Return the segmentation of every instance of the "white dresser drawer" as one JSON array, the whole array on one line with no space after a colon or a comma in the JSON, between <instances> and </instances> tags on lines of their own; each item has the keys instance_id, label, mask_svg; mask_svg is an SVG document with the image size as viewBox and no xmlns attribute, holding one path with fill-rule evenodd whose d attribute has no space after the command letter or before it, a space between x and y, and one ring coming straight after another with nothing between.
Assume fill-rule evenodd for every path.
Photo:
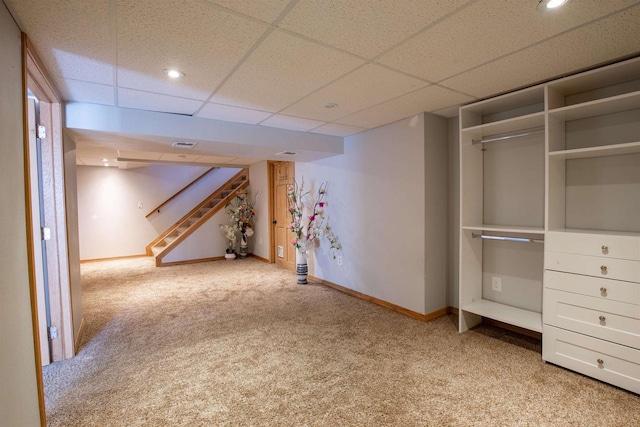
<instances>
[{"instance_id":1,"label":"white dresser drawer","mask_svg":"<svg viewBox=\"0 0 640 427\"><path fill-rule=\"evenodd\" d=\"M615 258L640 261L640 234L636 235L626 235L601 233L557 232L549 231L545 236L545 249L549 251L556 252L577 254L610 258Z\"/></svg>"},{"instance_id":2,"label":"white dresser drawer","mask_svg":"<svg viewBox=\"0 0 640 427\"><path fill-rule=\"evenodd\" d=\"M609 300L550 289L544 289L544 303L543 324L555 326L632 347L640 350L640 306Z\"/></svg>"},{"instance_id":3,"label":"white dresser drawer","mask_svg":"<svg viewBox=\"0 0 640 427\"><path fill-rule=\"evenodd\" d=\"M543 348L542 352L543 360L556 364L606 382L640 394L640 350L635 349L546 325L543 325Z\"/></svg>"},{"instance_id":4,"label":"white dresser drawer","mask_svg":"<svg viewBox=\"0 0 640 427\"><path fill-rule=\"evenodd\" d=\"M609 259L600 257L580 255L546 251L544 259L545 269L556 271L587 275L597 277L628 281L640 283L640 261L634 261L618 259Z\"/></svg>"},{"instance_id":5,"label":"white dresser drawer","mask_svg":"<svg viewBox=\"0 0 640 427\"><path fill-rule=\"evenodd\" d=\"M632 304L640 305L640 283L635 283L624 281L613 280L575 274L546 270L544 273L544 285L545 289L554 289L615 301L624 302Z\"/></svg>"}]
</instances>

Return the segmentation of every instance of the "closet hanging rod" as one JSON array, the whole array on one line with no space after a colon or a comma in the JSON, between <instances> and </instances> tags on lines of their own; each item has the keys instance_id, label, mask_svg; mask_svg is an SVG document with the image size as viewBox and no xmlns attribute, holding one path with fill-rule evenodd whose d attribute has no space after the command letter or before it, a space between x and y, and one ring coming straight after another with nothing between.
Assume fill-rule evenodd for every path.
<instances>
[{"instance_id":1,"label":"closet hanging rod","mask_svg":"<svg viewBox=\"0 0 640 427\"><path fill-rule=\"evenodd\" d=\"M544 243L544 240L535 239L529 238L515 237L501 236L491 235L472 233L472 237L475 238L504 241L509 241L527 243Z\"/></svg>"},{"instance_id":2,"label":"closet hanging rod","mask_svg":"<svg viewBox=\"0 0 640 427\"><path fill-rule=\"evenodd\" d=\"M513 133L507 134L501 134L491 135L480 139L476 139L472 140L472 145L482 144L504 140L522 137L532 135L539 134L544 132L544 126L532 128L524 129L514 134Z\"/></svg>"}]
</instances>

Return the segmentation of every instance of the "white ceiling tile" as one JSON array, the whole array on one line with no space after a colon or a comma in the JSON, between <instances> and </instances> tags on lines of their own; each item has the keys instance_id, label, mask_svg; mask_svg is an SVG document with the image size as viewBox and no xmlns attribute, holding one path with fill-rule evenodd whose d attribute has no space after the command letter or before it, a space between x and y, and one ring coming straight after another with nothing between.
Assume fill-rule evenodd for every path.
<instances>
[{"instance_id":1,"label":"white ceiling tile","mask_svg":"<svg viewBox=\"0 0 640 427\"><path fill-rule=\"evenodd\" d=\"M336 123L328 123L328 124L321 126L310 131L310 132L343 137L355 134L366 130L368 129L352 126L344 125Z\"/></svg>"},{"instance_id":2,"label":"white ceiling tile","mask_svg":"<svg viewBox=\"0 0 640 427\"><path fill-rule=\"evenodd\" d=\"M132 108L153 111L192 115L198 109L202 106L202 101L182 98L128 89L119 88L118 91L118 106L128 108Z\"/></svg>"},{"instance_id":3,"label":"white ceiling tile","mask_svg":"<svg viewBox=\"0 0 640 427\"><path fill-rule=\"evenodd\" d=\"M565 7L552 13L542 13L536 7L538 1L529 1L525 8L522 1L507 1L481 0L436 25L427 31L406 42L379 58L379 62L417 76L433 81L439 81L491 60L516 51L575 27L612 13L636 2L631 0L585 0L569 2Z\"/></svg>"},{"instance_id":4,"label":"white ceiling tile","mask_svg":"<svg viewBox=\"0 0 640 427\"><path fill-rule=\"evenodd\" d=\"M147 0L126 1L118 0L118 82L120 86L195 99L206 99L268 27L262 23L227 12L207 3L184 0L165 1ZM162 72L166 68L177 68L186 74L181 80L171 80Z\"/></svg>"},{"instance_id":5,"label":"white ceiling tile","mask_svg":"<svg viewBox=\"0 0 640 427\"><path fill-rule=\"evenodd\" d=\"M374 64L369 64L361 68L305 98L282 111L282 113L301 117L318 119L328 121L332 121L381 102L404 94L428 84L422 81ZM334 108L325 108L326 103L335 103L339 105Z\"/></svg>"},{"instance_id":6,"label":"white ceiling tile","mask_svg":"<svg viewBox=\"0 0 640 427\"><path fill-rule=\"evenodd\" d=\"M65 0L5 0L19 18L22 30L26 32L46 67L48 72L53 76L105 84L113 84L113 62L115 58L111 48L109 2L102 0L91 0L79 2L72 2Z\"/></svg>"},{"instance_id":7,"label":"white ceiling tile","mask_svg":"<svg viewBox=\"0 0 640 427\"><path fill-rule=\"evenodd\" d=\"M113 86L77 80L54 78L57 89L60 91L64 101L85 102L108 105L114 105L114 90Z\"/></svg>"},{"instance_id":8,"label":"white ceiling tile","mask_svg":"<svg viewBox=\"0 0 640 427\"><path fill-rule=\"evenodd\" d=\"M127 159L148 160L159 160L163 153L157 152L150 152L146 151L144 152L140 151L118 150L118 157Z\"/></svg>"},{"instance_id":9,"label":"white ceiling tile","mask_svg":"<svg viewBox=\"0 0 640 427\"><path fill-rule=\"evenodd\" d=\"M222 87L212 99L214 102L259 110L276 112L315 90L364 63L353 57L276 30L262 43Z\"/></svg>"},{"instance_id":10,"label":"white ceiling tile","mask_svg":"<svg viewBox=\"0 0 640 427\"><path fill-rule=\"evenodd\" d=\"M235 11L270 23L274 21L289 3L290 0L216 0L207 0L211 2Z\"/></svg>"},{"instance_id":11,"label":"white ceiling tile","mask_svg":"<svg viewBox=\"0 0 640 427\"><path fill-rule=\"evenodd\" d=\"M635 7L554 38L496 61L487 64L442 82L442 85L480 97L484 97L511 90L608 61L640 52L640 6Z\"/></svg>"},{"instance_id":12,"label":"white ceiling tile","mask_svg":"<svg viewBox=\"0 0 640 427\"><path fill-rule=\"evenodd\" d=\"M376 56L409 36L453 11L469 0L439 0L431 1L409 0L385 0L381 1L361 0L335 0L331 1L301 0L281 22L280 27L322 42L368 58Z\"/></svg>"},{"instance_id":13,"label":"white ceiling tile","mask_svg":"<svg viewBox=\"0 0 640 427\"><path fill-rule=\"evenodd\" d=\"M211 119L242 123L257 124L272 115L272 113L268 112L218 104L212 103L207 103L203 109L197 114L197 117Z\"/></svg>"},{"instance_id":14,"label":"white ceiling tile","mask_svg":"<svg viewBox=\"0 0 640 427\"><path fill-rule=\"evenodd\" d=\"M219 163L223 164L233 160L235 159L234 157L212 156L201 156L196 159L196 162L205 163L209 163L214 164Z\"/></svg>"},{"instance_id":15,"label":"white ceiling tile","mask_svg":"<svg viewBox=\"0 0 640 427\"><path fill-rule=\"evenodd\" d=\"M349 125L368 128L372 128L399 120L420 112L431 112L447 107L464 103L472 100L472 98L435 85L431 85L411 93L356 113L338 120L337 122Z\"/></svg>"},{"instance_id":16,"label":"white ceiling tile","mask_svg":"<svg viewBox=\"0 0 640 427\"><path fill-rule=\"evenodd\" d=\"M286 116L287 115L276 114L261 123L261 125L292 130L299 131L308 131L324 124L326 122L319 121L296 117Z\"/></svg>"}]
</instances>

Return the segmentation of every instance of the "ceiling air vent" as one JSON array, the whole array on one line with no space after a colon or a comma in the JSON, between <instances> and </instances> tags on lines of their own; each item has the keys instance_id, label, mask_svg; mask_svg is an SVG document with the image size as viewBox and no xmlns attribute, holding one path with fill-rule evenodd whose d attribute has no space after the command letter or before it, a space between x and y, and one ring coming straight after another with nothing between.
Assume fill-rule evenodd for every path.
<instances>
[{"instance_id":1,"label":"ceiling air vent","mask_svg":"<svg viewBox=\"0 0 640 427\"><path fill-rule=\"evenodd\" d=\"M289 156L298 154L295 152L288 151L284 151L276 154L277 156L284 155Z\"/></svg>"},{"instance_id":2,"label":"ceiling air vent","mask_svg":"<svg viewBox=\"0 0 640 427\"><path fill-rule=\"evenodd\" d=\"M172 143L172 147L179 148L192 148L196 146L198 144L194 142L184 141L176 141Z\"/></svg>"}]
</instances>

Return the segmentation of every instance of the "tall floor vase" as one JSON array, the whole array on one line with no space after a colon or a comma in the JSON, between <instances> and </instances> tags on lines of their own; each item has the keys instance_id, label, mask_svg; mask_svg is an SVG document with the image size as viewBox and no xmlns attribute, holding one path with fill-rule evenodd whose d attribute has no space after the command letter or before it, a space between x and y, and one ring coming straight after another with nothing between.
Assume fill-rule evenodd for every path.
<instances>
[{"instance_id":1,"label":"tall floor vase","mask_svg":"<svg viewBox=\"0 0 640 427\"><path fill-rule=\"evenodd\" d=\"M306 252L303 252L298 249L296 252L296 262L297 280L297 284L302 285L309 283L307 282L308 271L307 256Z\"/></svg>"},{"instance_id":2,"label":"tall floor vase","mask_svg":"<svg viewBox=\"0 0 640 427\"><path fill-rule=\"evenodd\" d=\"M241 234L241 238L239 247L239 251L238 255L240 259L242 259L247 258L248 254L248 246L247 237L246 233L242 232Z\"/></svg>"}]
</instances>

